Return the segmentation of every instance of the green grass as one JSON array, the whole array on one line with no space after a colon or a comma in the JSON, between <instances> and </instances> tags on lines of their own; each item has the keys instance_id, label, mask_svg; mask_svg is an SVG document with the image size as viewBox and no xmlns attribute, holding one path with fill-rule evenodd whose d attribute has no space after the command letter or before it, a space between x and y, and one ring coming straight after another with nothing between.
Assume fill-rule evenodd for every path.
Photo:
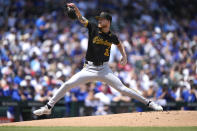
<instances>
[{"instance_id":1,"label":"green grass","mask_svg":"<svg viewBox=\"0 0 197 131\"><path fill-rule=\"evenodd\" d=\"M197 131L197 127L20 127L9 126L5 127L0 127L0 131Z\"/></svg>"}]
</instances>

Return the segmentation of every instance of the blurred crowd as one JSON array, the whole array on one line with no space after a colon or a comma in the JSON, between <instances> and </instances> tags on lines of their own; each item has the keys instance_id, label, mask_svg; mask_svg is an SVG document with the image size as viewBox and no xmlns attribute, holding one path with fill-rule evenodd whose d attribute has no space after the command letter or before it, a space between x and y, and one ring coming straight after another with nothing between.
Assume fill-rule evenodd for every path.
<instances>
[{"instance_id":1,"label":"blurred crowd","mask_svg":"<svg viewBox=\"0 0 197 131\"><path fill-rule=\"evenodd\" d=\"M138 90L140 94L148 98L156 101L160 104L164 105L168 102L176 101L197 102L197 7L196 9L197 1L183 0L93 0L75 0L74 2L80 10L83 15L91 21L96 22L94 16L99 14L102 11L107 11L111 13L113 19L112 24L112 29L117 35L122 44L125 46L128 57L128 64L123 67L118 62L121 56L116 46L112 46L111 50L110 65L115 74L119 77L126 86ZM34 100L44 102L48 100L60 86L64 82L77 72L83 68L84 57L87 49L88 35L87 29L78 22L70 20L64 13L65 0L0 0L0 96L9 96L18 101L29 100ZM132 99L122 95L117 91L105 83L97 82L92 82L84 85L80 85L66 93L64 100L68 103L74 101L78 101L85 102L85 106L95 107L95 114L107 114L107 105L114 101L123 101L128 102Z\"/></svg>"}]
</instances>

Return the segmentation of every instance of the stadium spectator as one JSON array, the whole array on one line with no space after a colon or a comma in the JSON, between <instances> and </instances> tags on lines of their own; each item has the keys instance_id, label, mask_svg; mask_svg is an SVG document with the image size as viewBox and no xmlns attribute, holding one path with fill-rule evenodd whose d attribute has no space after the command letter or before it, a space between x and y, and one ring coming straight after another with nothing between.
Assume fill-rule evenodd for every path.
<instances>
[{"instance_id":1,"label":"stadium spectator","mask_svg":"<svg viewBox=\"0 0 197 131\"><path fill-rule=\"evenodd\" d=\"M197 35L197 14L193 20L192 19L189 25L191 36L192 37Z\"/></svg>"},{"instance_id":2,"label":"stadium spectator","mask_svg":"<svg viewBox=\"0 0 197 131\"><path fill-rule=\"evenodd\" d=\"M43 38L45 34L49 28L50 27L49 23L46 22L46 15L43 15L37 19L36 22L36 27L37 31L36 29L36 34L39 38L42 42L44 39L45 38Z\"/></svg>"}]
</instances>

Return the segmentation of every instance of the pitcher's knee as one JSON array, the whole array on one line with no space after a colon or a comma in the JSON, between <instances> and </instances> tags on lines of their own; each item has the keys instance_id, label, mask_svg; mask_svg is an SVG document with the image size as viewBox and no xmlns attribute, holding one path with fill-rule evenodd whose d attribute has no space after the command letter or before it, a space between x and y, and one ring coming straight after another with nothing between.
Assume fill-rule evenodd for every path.
<instances>
[{"instance_id":1,"label":"pitcher's knee","mask_svg":"<svg viewBox=\"0 0 197 131\"><path fill-rule=\"evenodd\" d=\"M121 87L121 93L124 95L130 95L134 93L135 92L131 91L133 90L125 86Z\"/></svg>"}]
</instances>

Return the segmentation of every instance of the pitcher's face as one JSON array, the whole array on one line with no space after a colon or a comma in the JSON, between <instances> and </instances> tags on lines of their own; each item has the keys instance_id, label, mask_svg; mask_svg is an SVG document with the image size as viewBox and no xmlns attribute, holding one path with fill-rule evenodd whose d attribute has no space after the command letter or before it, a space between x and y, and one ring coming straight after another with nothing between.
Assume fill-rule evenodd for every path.
<instances>
[{"instance_id":1,"label":"pitcher's face","mask_svg":"<svg viewBox=\"0 0 197 131\"><path fill-rule=\"evenodd\" d=\"M110 23L107 19L101 18L98 20L98 26L99 28L103 28L108 27Z\"/></svg>"}]
</instances>

